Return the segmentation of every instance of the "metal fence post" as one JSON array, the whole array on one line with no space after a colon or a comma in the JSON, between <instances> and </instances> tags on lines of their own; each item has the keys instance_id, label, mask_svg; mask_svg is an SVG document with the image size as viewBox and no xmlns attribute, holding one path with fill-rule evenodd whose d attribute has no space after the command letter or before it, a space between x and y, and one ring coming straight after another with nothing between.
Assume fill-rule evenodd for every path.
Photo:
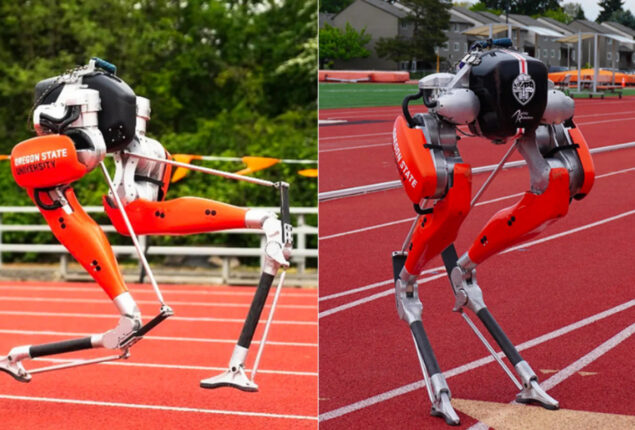
<instances>
[{"instance_id":1,"label":"metal fence post","mask_svg":"<svg viewBox=\"0 0 635 430\"><path fill-rule=\"evenodd\" d=\"M298 242L297 249L304 251L306 248L306 233L299 231L297 234L297 240ZM306 266L306 257L302 256L297 258L297 269L299 274L304 274ZM304 214L298 214L298 230L304 229L305 225L305 218Z\"/></svg>"}]
</instances>

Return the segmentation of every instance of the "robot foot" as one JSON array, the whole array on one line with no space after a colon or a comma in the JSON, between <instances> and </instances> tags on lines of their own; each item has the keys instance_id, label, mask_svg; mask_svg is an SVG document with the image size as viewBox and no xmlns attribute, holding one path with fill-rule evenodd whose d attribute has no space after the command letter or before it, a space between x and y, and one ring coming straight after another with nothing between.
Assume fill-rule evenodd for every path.
<instances>
[{"instance_id":1,"label":"robot foot","mask_svg":"<svg viewBox=\"0 0 635 430\"><path fill-rule=\"evenodd\" d=\"M242 365L238 366L235 366L227 370L221 374L210 378L204 379L200 381L200 387L203 388L212 389L222 387L231 387L248 392L258 392L258 385L249 379L246 374Z\"/></svg>"},{"instance_id":2,"label":"robot foot","mask_svg":"<svg viewBox=\"0 0 635 430\"><path fill-rule=\"evenodd\" d=\"M450 400L449 396L446 392L442 392L435 400L432 405L430 415L443 418L448 425L457 426L460 424L460 420L458 416L452 406Z\"/></svg>"},{"instance_id":3,"label":"robot foot","mask_svg":"<svg viewBox=\"0 0 635 430\"><path fill-rule=\"evenodd\" d=\"M516 402L526 404L536 404L541 406L546 409L553 410L559 410L559 402L548 394L538 383L536 380L531 380L529 386L526 386L516 397Z\"/></svg>"},{"instance_id":4,"label":"robot foot","mask_svg":"<svg viewBox=\"0 0 635 430\"><path fill-rule=\"evenodd\" d=\"M19 359L15 359L11 352L6 356L0 356L0 371L6 372L8 374L18 381L26 383L31 381L31 376L25 369Z\"/></svg>"}]
</instances>

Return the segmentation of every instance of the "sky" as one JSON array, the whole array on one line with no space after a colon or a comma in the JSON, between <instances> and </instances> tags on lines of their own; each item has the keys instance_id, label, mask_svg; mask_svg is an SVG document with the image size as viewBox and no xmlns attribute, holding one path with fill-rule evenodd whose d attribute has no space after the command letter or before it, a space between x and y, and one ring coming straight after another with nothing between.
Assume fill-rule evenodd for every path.
<instances>
[{"instance_id":1,"label":"sky","mask_svg":"<svg viewBox=\"0 0 635 430\"><path fill-rule=\"evenodd\" d=\"M570 3L568 2L580 3L585 13L586 18L592 21L596 19L599 14L600 10L598 4L600 0L564 0L559 4ZM635 0L625 0L623 6L623 10L630 10L635 16ZM466 0L471 3L475 3L479 1L478 0Z\"/></svg>"}]
</instances>

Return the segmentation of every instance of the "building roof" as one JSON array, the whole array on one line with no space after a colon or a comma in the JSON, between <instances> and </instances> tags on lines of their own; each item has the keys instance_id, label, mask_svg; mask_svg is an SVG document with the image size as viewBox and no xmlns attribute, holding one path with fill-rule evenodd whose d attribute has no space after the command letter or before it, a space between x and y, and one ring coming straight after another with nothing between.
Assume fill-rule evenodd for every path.
<instances>
[{"instance_id":1,"label":"building roof","mask_svg":"<svg viewBox=\"0 0 635 430\"><path fill-rule=\"evenodd\" d=\"M607 27L612 31L616 30L623 33L627 34L633 37L635 37L635 30L632 29L619 23L609 21L607 22L602 23L602 26Z\"/></svg>"},{"instance_id":2,"label":"building roof","mask_svg":"<svg viewBox=\"0 0 635 430\"><path fill-rule=\"evenodd\" d=\"M509 18L514 20L525 26L536 26L548 28L545 24L535 19L525 15L515 14L509 14Z\"/></svg>"},{"instance_id":3,"label":"building roof","mask_svg":"<svg viewBox=\"0 0 635 430\"><path fill-rule=\"evenodd\" d=\"M569 24L569 27L574 30L574 32L582 31L585 32L592 32L602 34L604 34L608 32L606 27L604 27L600 24L591 21L585 20L575 20Z\"/></svg>"},{"instance_id":4,"label":"building roof","mask_svg":"<svg viewBox=\"0 0 635 430\"><path fill-rule=\"evenodd\" d=\"M537 21L549 27L551 27L566 34L572 32L572 29L567 25L566 24L549 17L541 17L537 19Z\"/></svg>"},{"instance_id":5,"label":"building roof","mask_svg":"<svg viewBox=\"0 0 635 430\"><path fill-rule=\"evenodd\" d=\"M488 19L492 22L498 23L505 22L505 18L502 18L502 17L486 11L479 11L477 13L483 16Z\"/></svg>"},{"instance_id":6,"label":"building roof","mask_svg":"<svg viewBox=\"0 0 635 430\"><path fill-rule=\"evenodd\" d=\"M329 24L330 26L334 26L333 17L336 14L329 13L319 12L319 27L322 28L325 24Z\"/></svg>"},{"instance_id":7,"label":"building roof","mask_svg":"<svg viewBox=\"0 0 635 430\"><path fill-rule=\"evenodd\" d=\"M486 15L481 14L477 12L472 11L466 8L458 6L453 6L452 9L455 13L458 13L464 16L470 21L479 23L475 25L480 25L492 23L499 23L499 19L494 19Z\"/></svg>"},{"instance_id":8,"label":"building roof","mask_svg":"<svg viewBox=\"0 0 635 430\"><path fill-rule=\"evenodd\" d=\"M399 18L405 18L408 14L409 9L404 6L397 3L393 4L387 2L383 0L360 0L388 13Z\"/></svg>"}]
</instances>

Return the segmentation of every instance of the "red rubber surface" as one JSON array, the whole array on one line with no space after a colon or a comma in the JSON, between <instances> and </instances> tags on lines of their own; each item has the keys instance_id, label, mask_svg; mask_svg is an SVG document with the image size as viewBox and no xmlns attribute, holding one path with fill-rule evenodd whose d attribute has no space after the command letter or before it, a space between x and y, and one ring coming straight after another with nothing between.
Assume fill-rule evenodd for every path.
<instances>
[{"instance_id":1,"label":"red rubber surface","mask_svg":"<svg viewBox=\"0 0 635 430\"><path fill-rule=\"evenodd\" d=\"M400 249L415 214L403 189L320 202L320 429L448 428L442 420L429 416L429 398L423 386L408 387L423 378L408 326L397 317L392 290L391 252ZM557 371L563 369L635 322L634 276L632 271L635 211L635 148L594 155L597 179L592 191L583 201L573 201L566 217L551 225L535 239L545 239L562 232L560 237L493 257L478 267L478 278L487 305L514 344L521 344L623 304L625 308L581 327L520 351L543 383ZM392 122L400 107L320 111L320 118L382 122L320 126L320 192L398 179L390 146ZM595 374L585 376L575 373L548 391L567 409L635 415L635 401L630 393L633 382L632 360L635 344L632 336L581 369ZM440 278L419 284L419 293L424 306L423 322L442 370L447 372L490 354L453 309L454 299L443 269L422 277L427 278L439 273ZM631 123L635 116L635 97L621 100L576 100L576 120L591 148L634 141ZM520 196L491 201L525 191L530 180L526 168L513 168L500 173L466 219L455 245L461 256L493 213L516 202ZM492 362L447 378L453 397L509 403L518 391L497 364ZM474 167L497 163L508 146L498 147L481 139L464 139L458 144L464 159ZM474 175L473 194L479 188L488 174ZM468 428L477 421L461 413L461 428ZM441 258L435 258L425 269L442 266ZM366 286L365 290L345 295L348 290ZM365 148L345 149L366 145L378 145ZM402 388L401 394L390 392Z\"/></svg>"},{"instance_id":2,"label":"red rubber surface","mask_svg":"<svg viewBox=\"0 0 635 430\"><path fill-rule=\"evenodd\" d=\"M21 383L4 374L0 374L0 427L18 429L36 428L45 429L75 428L80 429L154 429L159 428L208 429L212 428L289 429L317 429L317 357L316 290L284 288L281 293L255 380L261 390L256 393L246 393L230 388L210 390L199 388L199 380L221 373L227 365L240 331L255 289L251 287L181 286L166 285L161 288L167 303L173 307L176 315L162 323L131 349L131 358L125 360L34 375L30 384ZM13 346L57 341L108 330L117 323L116 310L96 284L66 283L0 282L0 352L5 355ZM149 285L131 285L130 290L140 305L145 321L155 315L159 306ZM246 363L249 376L273 297L273 290L255 335ZM88 358L112 355L104 349L52 356L53 359ZM57 362L24 360L26 370L51 365Z\"/></svg>"}]
</instances>

